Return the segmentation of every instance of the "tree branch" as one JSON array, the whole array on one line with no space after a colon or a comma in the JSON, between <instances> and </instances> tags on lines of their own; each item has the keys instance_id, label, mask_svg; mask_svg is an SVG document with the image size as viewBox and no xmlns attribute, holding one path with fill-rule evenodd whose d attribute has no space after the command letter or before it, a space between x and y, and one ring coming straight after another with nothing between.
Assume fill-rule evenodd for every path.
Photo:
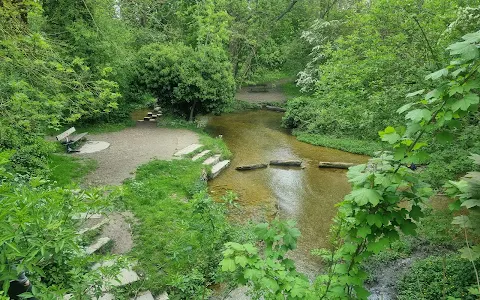
<instances>
[{"instance_id":1,"label":"tree branch","mask_svg":"<svg viewBox=\"0 0 480 300\"><path fill-rule=\"evenodd\" d=\"M276 21L278 21L283 18L286 14L290 12L296 3L300 1L301 0L291 0L290 4L289 5L283 13L279 15L276 19Z\"/></svg>"}]
</instances>

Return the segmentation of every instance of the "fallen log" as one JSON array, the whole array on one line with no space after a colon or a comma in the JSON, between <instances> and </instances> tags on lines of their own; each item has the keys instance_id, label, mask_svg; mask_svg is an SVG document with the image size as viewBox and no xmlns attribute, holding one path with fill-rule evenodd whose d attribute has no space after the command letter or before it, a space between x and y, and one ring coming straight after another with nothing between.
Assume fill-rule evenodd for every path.
<instances>
[{"instance_id":1,"label":"fallen log","mask_svg":"<svg viewBox=\"0 0 480 300\"><path fill-rule=\"evenodd\" d=\"M358 164L353 163L335 162L319 162L319 168L334 168L343 169L347 169L350 167L357 165Z\"/></svg>"},{"instance_id":2,"label":"fallen log","mask_svg":"<svg viewBox=\"0 0 480 300\"><path fill-rule=\"evenodd\" d=\"M260 169L262 168L266 168L269 166L266 164L254 164L252 165L248 165L236 167L235 169L239 171L250 170Z\"/></svg>"},{"instance_id":3,"label":"fallen log","mask_svg":"<svg viewBox=\"0 0 480 300\"><path fill-rule=\"evenodd\" d=\"M271 160L270 163L270 165L283 166L293 166L300 167L302 163L302 161L298 160Z\"/></svg>"},{"instance_id":4,"label":"fallen log","mask_svg":"<svg viewBox=\"0 0 480 300\"><path fill-rule=\"evenodd\" d=\"M268 110L280 112L286 112L286 109L284 108L274 106L270 106L268 105L264 107Z\"/></svg>"}]
</instances>

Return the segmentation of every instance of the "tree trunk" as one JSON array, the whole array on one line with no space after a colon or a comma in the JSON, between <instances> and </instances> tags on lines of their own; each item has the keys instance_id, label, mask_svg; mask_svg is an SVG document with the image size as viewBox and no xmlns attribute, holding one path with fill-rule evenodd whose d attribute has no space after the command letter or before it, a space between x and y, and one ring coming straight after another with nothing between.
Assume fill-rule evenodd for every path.
<instances>
[{"instance_id":1,"label":"tree trunk","mask_svg":"<svg viewBox=\"0 0 480 300\"><path fill-rule=\"evenodd\" d=\"M192 122L193 122L194 118L195 117L194 112L197 102L197 100L195 99L191 108L190 112L189 121Z\"/></svg>"}]
</instances>

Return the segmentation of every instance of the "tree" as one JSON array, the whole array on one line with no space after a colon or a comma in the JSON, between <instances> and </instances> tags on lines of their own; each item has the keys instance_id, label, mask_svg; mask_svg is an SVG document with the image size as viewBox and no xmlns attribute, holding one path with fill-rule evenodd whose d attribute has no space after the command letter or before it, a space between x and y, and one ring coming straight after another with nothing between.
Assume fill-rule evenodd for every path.
<instances>
[{"instance_id":1,"label":"tree","mask_svg":"<svg viewBox=\"0 0 480 300\"><path fill-rule=\"evenodd\" d=\"M224 51L220 48L207 45L201 45L195 50L183 44L178 43L169 45L155 44L148 45L140 50L136 64L136 73L134 81L135 86L157 97L160 104L171 108L192 120L199 113L220 112L224 106L234 98L235 86L231 71L231 65Z\"/></svg>"}]
</instances>

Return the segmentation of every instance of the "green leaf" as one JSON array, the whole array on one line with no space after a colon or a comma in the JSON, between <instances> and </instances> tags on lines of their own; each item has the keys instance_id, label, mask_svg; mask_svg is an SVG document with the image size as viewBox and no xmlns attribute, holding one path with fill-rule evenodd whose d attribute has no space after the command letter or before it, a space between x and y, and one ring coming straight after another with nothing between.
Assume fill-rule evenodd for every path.
<instances>
[{"instance_id":1,"label":"green leaf","mask_svg":"<svg viewBox=\"0 0 480 300\"><path fill-rule=\"evenodd\" d=\"M478 49L476 46L468 42L464 41L465 42L458 42L453 44L446 48L450 51L450 55L459 55L461 59L465 60L466 61L472 60L478 57L479 54Z\"/></svg>"},{"instance_id":2,"label":"green leaf","mask_svg":"<svg viewBox=\"0 0 480 300\"><path fill-rule=\"evenodd\" d=\"M227 272L232 272L236 270L236 266L234 260L229 258L226 258L222 260L220 264L222 268L222 271Z\"/></svg>"},{"instance_id":3,"label":"green leaf","mask_svg":"<svg viewBox=\"0 0 480 300\"><path fill-rule=\"evenodd\" d=\"M246 269L244 273L244 277L247 279L254 280L262 276L263 276L262 271L255 269Z\"/></svg>"},{"instance_id":4,"label":"green leaf","mask_svg":"<svg viewBox=\"0 0 480 300\"><path fill-rule=\"evenodd\" d=\"M400 228L404 234L409 235L416 235L416 231L417 225L414 223L408 220L402 224L401 223Z\"/></svg>"},{"instance_id":5,"label":"green leaf","mask_svg":"<svg viewBox=\"0 0 480 300\"><path fill-rule=\"evenodd\" d=\"M416 92L408 93L406 96L407 98L422 94L424 93L425 89L421 89L423 90L414 91ZM413 106L413 103L409 103L411 104L407 104L405 105L410 105L410 108L412 104Z\"/></svg>"},{"instance_id":6,"label":"green leaf","mask_svg":"<svg viewBox=\"0 0 480 300\"><path fill-rule=\"evenodd\" d=\"M382 226L383 222L383 220L381 216L376 214L371 214L367 215L367 223L372 226L372 225L376 225L379 229Z\"/></svg>"},{"instance_id":7,"label":"green leaf","mask_svg":"<svg viewBox=\"0 0 480 300\"><path fill-rule=\"evenodd\" d=\"M452 108L453 112L455 112L459 110L467 111L470 107L471 106L479 103L479 96L475 94L471 93L470 93L463 97L462 99L458 100L452 104Z\"/></svg>"},{"instance_id":8,"label":"green leaf","mask_svg":"<svg viewBox=\"0 0 480 300\"><path fill-rule=\"evenodd\" d=\"M371 293L362 286L358 285L354 287L356 299L368 299L368 297L370 294Z\"/></svg>"},{"instance_id":9,"label":"green leaf","mask_svg":"<svg viewBox=\"0 0 480 300\"><path fill-rule=\"evenodd\" d=\"M463 202L462 202L461 206L468 208L466 209L472 209L470 208L475 207L479 206L480 208L480 200L476 199L470 199Z\"/></svg>"},{"instance_id":10,"label":"green leaf","mask_svg":"<svg viewBox=\"0 0 480 300\"><path fill-rule=\"evenodd\" d=\"M421 207L417 205L413 205L409 213L409 216L416 221L417 221L422 217L424 216L423 211L422 213Z\"/></svg>"},{"instance_id":11,"label":"green leaf","mask_svg":"<svg viewBox=\"0 0 480 300\"><path fill-rule=\"evenodd\" d=\"M357 230L357 237L364 238L366 238L367 235L371 233L371 228L369 227L365 226L360 228Z\"/></svg>"},{"instance_id":12,"label":"green leaf","mask_svg":"<svg viewBox=\"0 0 480 300\"><path fill-rule=\"evenodd\" d=\"M385 249L389 246L390 242L388 238L386 237L382 237L384 238L380 238L378 241L369 243L366 249L376 254Z\"/></svg>"},{"instance_id":13,"label":"green leaf","mask_svg":"<svg viewBox=\"0 0 480 300\"><path fill-rule=\"evenodd\" d=\"M372 206L376 206L379 202L381 198L381 196L379 192L375 190L366 188L361 188L351 192L351 195L356 203L361 206L366 205L364 204L370 203L374 205Z\"/></svg>"},{"instance_id":14,"label":"green leaf","mask_svg":"<svg viewBox=\"0 0 480 300\"><path fill-rule=\"evenodd\" d=\"M452 224L457 225L461 228L471 228L472 226L471 222L468 216L460 215L462 216L457 216L453 218Z\"/></svg>"},{"instance_id":15,"label":"green leaf","mask_svg":"<svg viewBox=\"0 0 480 300\"><path fill-rule=\"evenodd\" d=\"M431 118L432 114L430 110L426 109L416 109L412 111L411 111L407 114L405 118L408 119L409 119L415 122L419 122L422 120L428 120Z\"/></svg>"},{"instance_id":16,"label":"green leaf","mask_svg":"<svg viewBox=\"0 0 480 300\"><path fill-rule=\"evenodd\" d=\"M449 75L448 74L448 69L444 68L444 69L439 70L430 74L425 77L426 80L430 79L435 80L443 76Z\"/></svg>"},{"instance_id":17,"label":"green leaf","mask_svg":"<svg viewBox=\"0 0 480 300\"><path fill-rule=\"evenodd\" d=\"M458 251L461 253L461 257L470 261L474 261L480 258L480 251L479 246L475 246L471 248L467 247L462 248Z\"/></svg>"},{"instance_id":18,"label":"green leaf","mask_svg":"<svg viewBox=\"0 0 480 300\"><path fill-rule=\"evenodd\" d=\"M275 280L267 277L263 277L261 281L264 286L273 292L276 292L279 288L279 286Z\"/></svg>"},{"instance_id":19,"label":"green leaf","mask_svg":"<svg viewBox=\"0 0 480 300\"><path fill-rule=\"evenodd\" d=\"M393 127L389 126L384 131L380 131L379 133L379 137L380 135L382 141L385 141L391 144L395 144L396 142L400 140L401 137L400 136Z\"/></svg>"},{"instance_id":20,"label":"green leaf","mask_svg":"<svg viewBox=\"0 0 480 300\"><path fill-rule=\"evenodd\" d=\"M242 255L240 256L236 256L235 259L235 263L240 265L241 267L245 267L247 265L248 261L247 257L246 257Z\"/></svg>"},{"instance_id":21,"label":"green leaf","mask_svg":"<svg viewBox=\"0 0 480 300\"><path fill-rule=\"evenodd\" d=\"M435 135L436 140L440 143L443 144L451 142L453 139L453 135L448 131L441 131Z\"/></svg>"},{"instance_id":22,"label":"green leaf","mask_svg":"<svg viewBox=\"0 0 480 300\"><path fill-rule=\"evenodd\" d=\"M257 254L258 252L257 248L253 245L249 243L243 245L245 250L246 250L248 254L253 255Z\"/></svg>"}]
</instances>

